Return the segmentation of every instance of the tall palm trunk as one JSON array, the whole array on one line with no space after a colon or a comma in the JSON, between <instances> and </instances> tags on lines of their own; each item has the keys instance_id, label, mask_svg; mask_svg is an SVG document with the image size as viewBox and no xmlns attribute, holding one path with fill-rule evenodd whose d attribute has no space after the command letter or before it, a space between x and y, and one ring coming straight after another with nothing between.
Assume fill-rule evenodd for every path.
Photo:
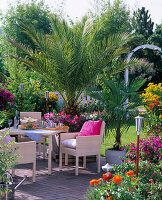
<instances>
[{"instance_id":1,"label":"tall palm trunk","mask_svg":"<svg viewBox=\"0 0 162 200\"><path fill-rule=\"evenodd\" d=\"M68 114L75 115L79 115L80 113L79 114L79 109L78 104L74 101L70 101L72 102L69 102L65 105L64 110L65 113Z\"/></svg>"},{"instance_id":2,"label":"tall palm trunk","mask_svg":"<svg viewBox=\"0 0 162 200\"><path fill-rule=\"evenodd\" d=\"M116 136L115 140L114 149L119 150L120 149L121 139L120 141L121 137L121 131L120 133L121 122L121 118L119 118L118 121L116 132Z\"/></svg>"}]
</instances>

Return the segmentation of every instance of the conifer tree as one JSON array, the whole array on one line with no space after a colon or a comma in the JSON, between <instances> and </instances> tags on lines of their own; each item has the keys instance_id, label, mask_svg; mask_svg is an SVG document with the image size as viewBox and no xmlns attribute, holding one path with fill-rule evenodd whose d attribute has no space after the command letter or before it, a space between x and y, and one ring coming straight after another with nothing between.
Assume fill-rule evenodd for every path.
<instances>
[{"instance_id":1,"label":"conifer tree","mask_svg":"<svg viewBox=\"0 0 162 200\"><path fill-rule=\"evenodd\" d=\"M153 34L153 30L154 22L152 22L152 21L149 14L148 15L148 10L145 10L145 7L140 8L142 9L138 9L138 11L134 13L134 26L135 32L144 36L146 40L147 38Z\"/></svg>"}]
</instances>

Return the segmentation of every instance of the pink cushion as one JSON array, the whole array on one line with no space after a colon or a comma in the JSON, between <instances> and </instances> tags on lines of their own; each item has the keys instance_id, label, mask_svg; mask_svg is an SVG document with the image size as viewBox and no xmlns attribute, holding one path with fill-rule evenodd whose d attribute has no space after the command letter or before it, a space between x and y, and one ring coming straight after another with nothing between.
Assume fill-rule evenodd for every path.
<instances>
[{"instance_id":1,"label":"pink cushion","mask_svg":"<svg viewBox=\"0 0 162 200\"><path fill-rule=\"evenodd\" d=\"M102 122L102 120L97 120L99 121L87 121L83 124L82 129L81 129L79 134L77 135L78 137L81 136L87 136L100 135L100 130Z\"/></svg>"}]
</instances>

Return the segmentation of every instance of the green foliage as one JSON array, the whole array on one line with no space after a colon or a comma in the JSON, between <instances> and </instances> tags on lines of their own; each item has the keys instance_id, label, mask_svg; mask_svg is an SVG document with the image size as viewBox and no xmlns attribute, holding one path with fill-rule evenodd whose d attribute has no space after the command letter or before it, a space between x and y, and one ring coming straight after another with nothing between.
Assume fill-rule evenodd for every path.
<instances>
[{"instance_id":1,"label":"green foliage","mask_svg":"<svg viewBox=\"0 0 162 200\"><path fill-rule=\"evenodd\" d=\"M113 35L113 36L103 40L101 45L100 41L96 41L97 36L99 33L100 27L98 21L94 22L88 19L84 22L76 24L72 29L64 20L59 20L56 16L51 18L52 33L48 35L41 34L31 27L27 25L23 24L24 28L24 32L30 37L35 44L37 50L29 49L25 48L25 46L18 43L13 40L9 39L7 40L14 46L15 46L25 54L27 55L27 58L20 58L13 56L14 58L22 61L25 65L38 72L42 74L52 84L61 95L65 101L66 105L65 112L67 113L76 114L78 110L76 103L79 97L83 90L89 86L96 77L98 73L102 71L106 66L109 70L109 63L115 58L123 53L127 52L128 49L123 46L130 40L130 35L126 34ZM120 68L115 70L122 70Z\"/></svg>"},{"instance_id":2,"label":"green foliage","mask_svg":"<svg viewBox=\"0 0 162 200\"><path fill-rule=\"evenodd\" d=\"M34 27L37 31L43 34L48 34L51 30L50 22L49 17L49 7L45 6L43 1L38 2L37 0L32 0L30 3L28 2L23 3L19 1L17 1L15 5L10 6L10 7L7 11L7 12L3 18L3 22L2 26L4 33L7 37L13 38L15 40L19 42L27 45L33 48L34 48L34 45L31 39L24 33L23 32L23 28L20 22L23 20L23 22L29 25Z\"/></svg>"},{"instance_id":3,"label":"green foliage","mask_svg":"<svg viewBox=\"0 0 162 200\"><path fill-rule=\"evenodd\" d=\"M6 185L4 184L9 183L9 178L10 170L12 167L13 169L16 164L16 159L20 156L18 155L13 155L16 149L17 148L12 148L12 147L14 143L15 142L11 142L7 143L6 140L6 136L10 133L7 131L1 131L0 134L0 166L0 183ZM2 186L0 186L0 197L5 191L6 193L6 188Z\"/></svg>"},{"instance_id":4,"label":"green foliage","mask_svg":"<svg viewBox=\"0 0 162 200\"><path fill-rule=\"evenodd\" d=\"M96 91L89 91L88 94L94 98L100 100L104 105L104 109L105 111L103 117L106 122L106 125L110 131L110 129L115 130L115 135L116 141L115 139L114 149L120 149L121 141L121 134L127 131L130 125L130 124L134 118L135 114L137 114L136 108L140 103L141 102L136 100L137 96L137 92L141 86L145 83L145 80L135 80L131 82L129 82L127 86L122 81L118 80L109 80L103 79L103 88L100 92ZM126 102L127 99L129 99L129 103ZM129 118L128 120L128 116L129 114Z\"/></svg>"},{"instance_id":5,"label":"green foliage","mask_svg":"<svg viewBox=\"0 0 162 200\"><path fill-rule=\"evenodd\" d=\"M100 34L101 39L103 37L107 38L109 36L113 34L125 32L131 32L131 23L130 10L128 9L126 4L121 0L113 0L113 2L112 2L109 0L107 1L105 1L102 6L101 17L102 27L100 31L101 36Z\"/></svg>"},{"instance_id":6,"label":"green foliage","mask_svg":"<svg viewBox=\"0 0 162 200\"><path fill-rule=\"evenodd\" d=\"M139 9L135 12L134 13L134 28L136 32L137 33L143 35L146 39L153 34L153 28L154 24L151 20L150 15L147 13L150 11L146 10L145 11L145 7L141 7L143 8Z\"/></svg>"}]
</instances>

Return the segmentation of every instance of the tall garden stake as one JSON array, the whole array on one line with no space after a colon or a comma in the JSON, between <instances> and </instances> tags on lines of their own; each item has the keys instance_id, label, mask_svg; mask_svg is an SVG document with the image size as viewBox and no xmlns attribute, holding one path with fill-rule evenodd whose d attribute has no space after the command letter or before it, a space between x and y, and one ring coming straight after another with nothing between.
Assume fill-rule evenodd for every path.
<instances>
[{"instance_id":1,"label":"tall garden stake","mask_svg":"<svg viewBox=\"0 0 162 200\"><path fill-rule=\"evenodd\" d=\"M21 111L22 113L23 105L23 83L20 84L21 97Z\"/></svg>"},{"instance_id":2,"label":"tall garden stake","mask_svg":"<svg viewBox=\"0 0 162 200\"><path fill-rule=\"evenodd\" d=\"M140 132L141 130L143 117L139 116L135 117L136 124L137 138L137 147L136 162L136 177L138 177L139 167L139 142Z\"/></svg>"},{"instance_id":3,"label":"tall garden stake","mask_svg":"<svg viewBox=\"0 0 162 200\"><path fill-rule=\"evenodd\" d=\"M45 92L46 104L46 114L47 112L47 107L49 94L49 91L47 91Z\"/></svg>"}]
</instances>

